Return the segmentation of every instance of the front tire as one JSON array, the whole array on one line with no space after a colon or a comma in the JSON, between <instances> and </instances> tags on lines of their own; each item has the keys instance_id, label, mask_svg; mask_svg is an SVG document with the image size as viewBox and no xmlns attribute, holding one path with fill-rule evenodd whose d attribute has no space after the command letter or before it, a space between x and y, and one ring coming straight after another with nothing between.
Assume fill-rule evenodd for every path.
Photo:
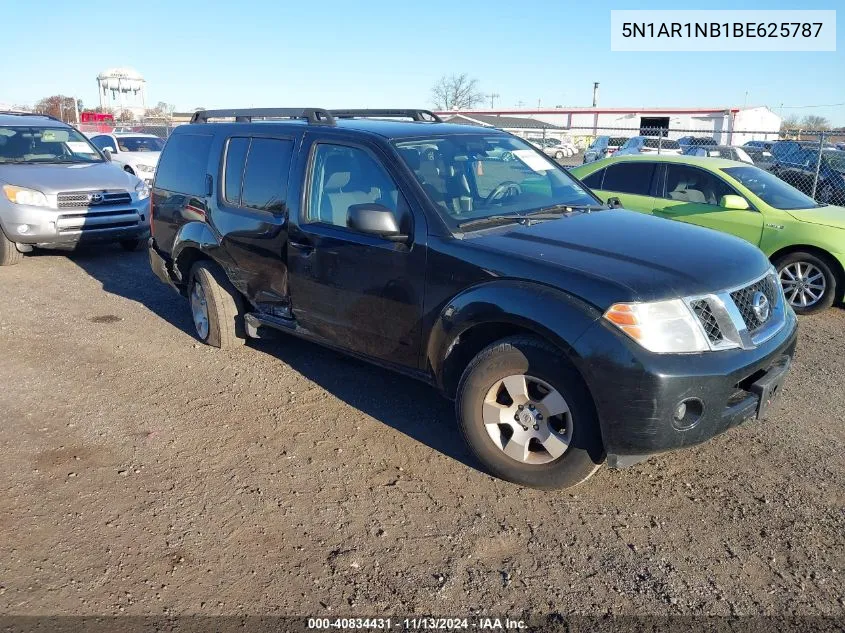
<instances>
[{"instance_id":1,"label":"front tire","mask_svg":"<svg viewBox=\"0 0 845 633\"><path fill-rule=\"evenodd\" d=\"M8 266L17 264L21 262L23 258L23 254L17 248L15 244L6 237L4 232L0 228L0 266Z\"/></svg>"},{"instance_id":2,"label":"front tire","mask_svg":"<svg viewBox=\"0 0 845 633\"><path fill-rule=\"evenodd\" d=\"M540 340L530 336L515 336L493 343L478 354L465 369L459 385L456 400L456 414L463 436L475 456L492 475L521 485L545 489L565 488L586 481L604 462L604 451L596 412L590 395L579 373L559 351Z\"/></svg>"},{"instance_id":3,"label":"front tire","mask_svg":"<svg viewBox=\"0 0 845 633\"><path fill-rule=\"evenodd\" d=\"M231 349L244 344L246 338L243 321L243 303L240 296L217 265L209 261L200 261L191 269L188 296L197 337L208 345L222 349Z\"/></svg>"},{"instance_id":4,"label":"front tire","mask_svg":"<svg viewBox=\"0 0 845 633\"><path fill-rule=\"evenodd\" d=\"M557 151L556 153L555 151L554 158L557 160L559 160L563 158L564 157L564 153L561 151Z\"/></svg>"},{"instance_id":5,"label":"front tire","mask_svg":"<svg viewBox=\"0 0 845 633\"><path fill-rule=\"evenodd\" d=\"M775 263L786 299L797 314L808 315L831 308L842 288L842 284L833 265L826 258L807 252L796 251L779 258Z\"/></svg>"}]
</instances>

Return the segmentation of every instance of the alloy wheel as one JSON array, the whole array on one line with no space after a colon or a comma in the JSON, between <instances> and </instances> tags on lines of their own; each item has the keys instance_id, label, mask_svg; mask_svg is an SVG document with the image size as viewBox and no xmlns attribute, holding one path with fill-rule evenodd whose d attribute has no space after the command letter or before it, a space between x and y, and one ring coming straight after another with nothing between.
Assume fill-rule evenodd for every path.
<instances>
[{"instance_id":1,"label":"alloy wheel","mask_svg":"<svg viewBox=\"0 0 845 633\"><path fill-rule=\"evenodd\" d=\"M205 340L208 336L209 332L209 318L207 301L204 290L201 283L195 281L191 290L190 301L191 309L194 323L197 333L201 340Z\"/></svg>"},{"instance_id":2,"label":"alloy wheel","mask_svg":"<svg viewBox=\"0 0 845 633\"><path fill-rule=\"evenodd\" d=\"M487 432L494 444L512 459L525 464L545 464L560 458L567 450L572 440L573 424L569 406L561 394L545 381L526 375L511 375L498 381L488 390L483 404L482 417Z\"/></svg>"},{"instance_id":3,"label":"alloy wheel","mask_svg":"<svg viewBox=\"0 0 845 633\"><path fill-rule=\"evenodd\" d=\"M779 274L780 280L786 299L795 308L807 308L813 306L821 300L827 289L827 283L824 273L814 264L807 262L793 262L782 269Z\"/></svg>"}]
</instances>

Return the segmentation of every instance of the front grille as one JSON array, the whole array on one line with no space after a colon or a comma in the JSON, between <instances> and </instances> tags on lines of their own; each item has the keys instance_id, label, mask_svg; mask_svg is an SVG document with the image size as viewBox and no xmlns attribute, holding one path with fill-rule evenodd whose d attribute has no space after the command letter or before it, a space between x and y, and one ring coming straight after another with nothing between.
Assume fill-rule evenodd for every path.
<instances>
[{"instance_id":1,"label":"front grille","mask_svg":"<svg viewBox=\"0 0 845 633\"><path fill-rule=\"evenodd\" d=\"M59 209L74 208L83 208L130 204L132 199L130 193L123 191L113 191L109 192L97 191L88 191L86 192L69 192L59 193L57 197L57 205Z\"/></svg>"},{"instance_id":2,"label":"front grille","mask_svg":"<svg viewBox=\"0 0 845 633\"><path fill-rule=\"evenodd\" d=\"M777 303L779 291L774 275L768 275L762 279L746 287L731 293L731 297L739 311L749 332L753 334L769 321ZM760 319L754 311L754 297L759 292L763 293L768 301L769 308L764 318Z\"/></svg>"},{"instance_id":3,"label":"front grille","mask_svg":"<svg viewBox=\"0 0 845 633\"><path fill-rule=\"evenodd\" d=\"M700 322L709 340L713 344L717 344L723 341L724 337L720 327L711 309L709 303L705 300L702 299L693 301L690 305Z\"/></svg>"},{"instance_id":4,"label":"front grille","mask_svg":"<svg viewBox=\"0 0 845 633\"><path fill-rule=\"evenodd\" d=\"M70 213L61 215L57 218L56 225L59 234L64 235L78 234L88 232L93 232L138 227L144 218L135 209L112 209L105 211L93 211L86 213Z\"/></svg>"}]
</instances>

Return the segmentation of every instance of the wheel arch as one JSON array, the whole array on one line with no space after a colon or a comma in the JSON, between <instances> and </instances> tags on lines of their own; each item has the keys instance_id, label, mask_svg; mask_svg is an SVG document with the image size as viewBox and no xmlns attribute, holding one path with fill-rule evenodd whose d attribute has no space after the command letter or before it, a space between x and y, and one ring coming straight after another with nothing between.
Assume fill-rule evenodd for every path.
<instances>
[{"instance_id":1,"label":"wheel arch","mask_svg":"<svg viewBox=\"0 0 845 633\"><path fill-rule=\"evenodd\" d=\"M578 354L574 345L582 333L600 317L600 313L590 305L562 291L535 282L493 281L466 290L454 298L443 308L434 325L427 347L427 362L434 375L436 384L448 398L453 399L463 371L472 359L483 349L497 340L520 334L535 336L559 350L562 356L577 369ZM550 310L550 301L555 306Z\"/></svg>"},{"instance_id":2,"label":"wheel arch","mask_svg":"<svg viewBox=\"0 0 845 633\"><path fill-rule=\"evenodd\" d=\"M780 259L790 254L797 252L806 252L822 259L828 263L836 276L837 286L837 300L842 300L845 290L845 268L840 260L828 251L823 248L806 244L796 244L783 247L769 256L770 261L774 264Z\"/></svg>"}]
</instances>

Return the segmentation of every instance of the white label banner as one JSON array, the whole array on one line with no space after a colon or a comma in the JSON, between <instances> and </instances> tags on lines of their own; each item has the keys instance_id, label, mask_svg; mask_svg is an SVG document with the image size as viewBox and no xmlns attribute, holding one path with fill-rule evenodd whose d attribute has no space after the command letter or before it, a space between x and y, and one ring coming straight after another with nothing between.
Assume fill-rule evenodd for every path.
<instances>
[{"instance_id":1,"label":"white label banner","mask_svg":"<svg viewBox=\"0 0 845 633\"><path fill-rule=\"evenodd\" d=\"M611 10L611 51L707 51L711 52L728 51L836 51L836 10Z\"/></svg>"}]
</instances>

